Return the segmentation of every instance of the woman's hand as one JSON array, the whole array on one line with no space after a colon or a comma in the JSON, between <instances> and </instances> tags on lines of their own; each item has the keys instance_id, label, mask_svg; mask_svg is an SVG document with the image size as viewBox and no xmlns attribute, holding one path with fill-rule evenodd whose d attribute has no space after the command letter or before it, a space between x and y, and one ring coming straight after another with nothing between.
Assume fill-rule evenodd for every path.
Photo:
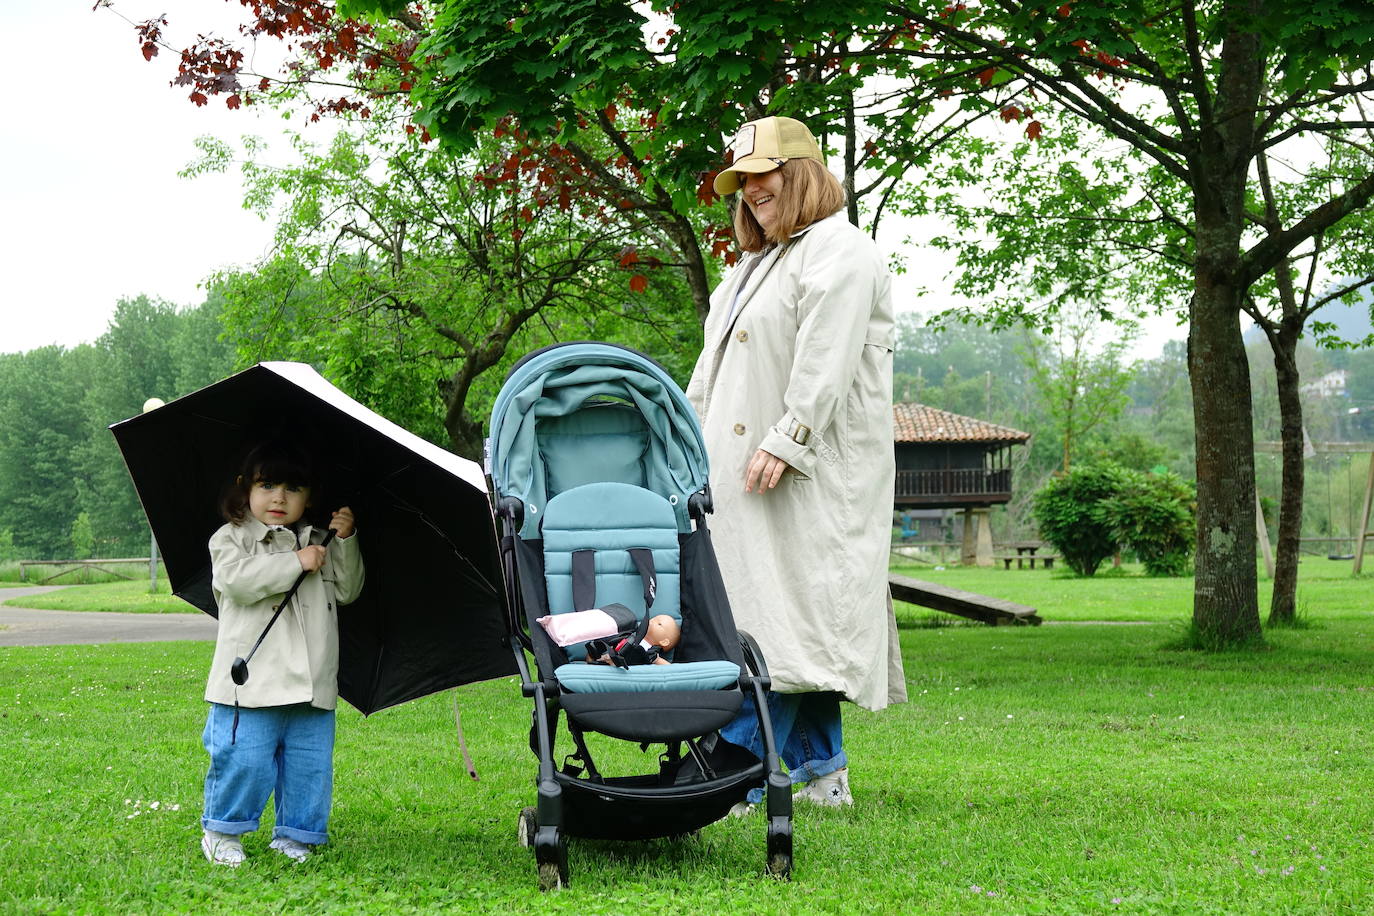
<instances>
[{"instance_id":1,"label":"woman's hand","mask_svg":"<svg viewBox=\"0 0 1374 916\"><path fill-rule=\"evenodd\" d=\"M348 538L353 534L355 526L354 516L350 508L345 506L334 512L328 527L334 530L338 538Z\"/></svg>"},{"instance_id":2,"label":"woman's hand","mask_svg":"<svg viewBox=\"0 0 1374 916\"><path fill-rule=\"evenodd\" d=\"M782 459L762 449L757 449L750 461L746 471L745 492L751 492L757 483L757 489L760 494L775 487L784 473L790 466Z\"/></svg>"}]
</instances>

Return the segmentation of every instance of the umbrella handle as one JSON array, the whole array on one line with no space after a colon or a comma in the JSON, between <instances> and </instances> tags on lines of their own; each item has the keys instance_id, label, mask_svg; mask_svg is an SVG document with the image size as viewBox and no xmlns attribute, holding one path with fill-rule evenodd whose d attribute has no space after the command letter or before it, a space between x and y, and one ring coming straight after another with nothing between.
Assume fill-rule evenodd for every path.
<instances>
[{"instance_id":1,"label":"umbrella handle","mask_svg":"<svg viewBox=\"0 0 1374 916\"><path fill-rule=\"evenodd\" d=\"M248 669L247 665L261 644L263 640L309 573L307 570L302 571L274 611L273 615L259 636L246 658L236 658L231 665L231 677L236 685L243 685L248 679ZM330 528L319 546L327 547L336 535L336 531Z\"/></svg>"}]
</instances>

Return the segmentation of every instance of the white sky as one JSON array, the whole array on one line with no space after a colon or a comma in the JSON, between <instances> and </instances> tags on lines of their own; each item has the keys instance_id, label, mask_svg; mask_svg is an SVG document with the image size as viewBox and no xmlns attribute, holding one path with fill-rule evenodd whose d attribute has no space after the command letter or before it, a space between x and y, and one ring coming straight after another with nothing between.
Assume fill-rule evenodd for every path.
<instances>
[{"instance_id":1,"label":"white sky","mask_svg":"<svg viewBox=\"0 0 1374 916\"><path fill-rule=\"evenodd\" d=\"M243 134L261 134L277 150L286 146L272 141L285 127L300 128L304 118L283 119L278 111L227 110L221 97L200 109L188 103L185 88L168 86L175 73L176 58L168 51L145 63L132 26L109 10L92 11L93 0L0 0L0 28L15 38L0 57L0 85L8 87L0 127L0 276L0 352L22 351L54 343L71 348L101 335L120 298L145 294L184 306L203 301L202 281L218 269L249 264L268 252L272 226L244 210L238 173L183 179L176 174L196 157L194 138L207 134L234 141ZM166 35L173 46L183 47L197 30L233 36L239 4L215 0L115 0L115 8L134 22L167 13ZM949 303L941 292L950 262L940 253L918 249L908 252L908 273L895 281L898 308L934 311ZM1156 357L1166 340L1184 336L1169 317L1149 325L1136 346L1137 357ZM906 232L894 223L880 235L880 245L898 245ZM933 295L915 299L918 285L930 289Z\"/></svg>"}]
</instances>

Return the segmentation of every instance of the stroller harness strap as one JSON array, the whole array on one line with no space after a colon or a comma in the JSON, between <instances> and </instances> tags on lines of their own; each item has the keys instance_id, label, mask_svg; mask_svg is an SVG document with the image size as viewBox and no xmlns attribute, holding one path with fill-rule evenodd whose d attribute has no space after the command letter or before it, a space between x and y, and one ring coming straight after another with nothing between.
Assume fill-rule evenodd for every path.
<instances>
[{"instance_id":1,"label":"stroller harness strap","mask_svg":"<svg viewBox=\"0 0 1374 916\"><path fill-rule=\"evenodd\" d=\"M573 611L586 611L597 607L596 594L595 549L588 548L572 551ZM643 582L643 595L646 614L653 604L657 589L657 579L654 568L653 550L635 547L626 550Z\"/></svg>"}]
</instances>

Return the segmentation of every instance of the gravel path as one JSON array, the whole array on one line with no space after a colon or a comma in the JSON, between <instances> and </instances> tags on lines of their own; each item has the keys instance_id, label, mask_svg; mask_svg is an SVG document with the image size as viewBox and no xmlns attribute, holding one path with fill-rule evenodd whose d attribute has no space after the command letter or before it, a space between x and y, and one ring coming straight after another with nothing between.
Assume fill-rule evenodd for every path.
<instances>
[{"instance_id":1,"label":"gravel path","mask_svg":"<svg viewBox=\"0 0 1374 916\"><path fill-rule=\"evenodd\" d=\"M0 646L58 645L187 640L214 640L218 623L206 614L163 614L43 610L6 606L7 601L52 591L64 586L37 586L0 589Z\"/></svg>"}]
</instances>

